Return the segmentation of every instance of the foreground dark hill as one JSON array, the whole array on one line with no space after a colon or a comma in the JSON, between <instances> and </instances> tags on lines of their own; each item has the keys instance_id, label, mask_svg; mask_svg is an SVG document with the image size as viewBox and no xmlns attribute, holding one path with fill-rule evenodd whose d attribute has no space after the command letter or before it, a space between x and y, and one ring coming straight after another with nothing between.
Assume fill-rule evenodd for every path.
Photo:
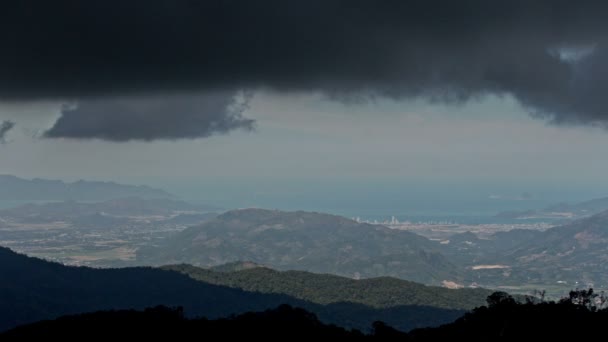
<instances>
[{"instance_id":1,"label":"foreground dark hill","mask_svg":"<svg viewBox=\"0 0 608 342\"><path fill-rule=\"evenodd\" d=\"M208 267L241 260L249 260L283 270L290 269L333 274L356 278L390 276L430 284L440 284L444 281L460 282L462 278L459 269L440 253L438 244L423 237L409 232L393 230L383 226L360 223L339 216L310 212L287 212L257 209L242 209L228 212L199 226L189 228L169 239L159 247L139 250L137 258L140 262L158 265L184 263Z\"/></svg>"},{"instance_id":2,"label":"foreground dark hill","mask_svg":"<svg viewBox=\"0 0 608 342\"><path fill-rule=\"evenodd\" d=\"M214 269L204 269L189 265L174 265L161 267L164 269L177 271L186 274L195 279L208 283L227 286L253 292L285 294L300 299L320 304L328 304L346 302L362 304L370 307L381 308L416 305L423 306L430 306L449 309L469 310L485 304L486 298L493 292L486 289L462 289L454 290L441 287L426 286L421 284L399 279L386 277L356 280L328 274L318 274L301 271L278 271L263 267L256 267L251 263L237 263L229 265L237 271L229 271L226 266L221 267L219 272Z\"/></svg>"},{"instance_id":3,"label":"foreground dark hill","mask_svg":"<svg viewBox=\"0 0 608 342\"><path fill-rule=\"evenodd\" d=\"M436 328L419 329L408 333L399 332L382 322L375 322L371 334L367 335L322 323L313 314L301 309L284 306L258 313L249 313L224 319L212 320L199 319L189 320L183 317L181 310L158 307L141 312L127 311L98 312L89 314L67 317L20 327L0 335L1 340L60 339L81 339L91 336L101 339L113 340L116 336L131 338L156 340L160 338L173 340L190 339L195 336L205 340L319 340L363 340L426 341L580 341L601 340L602 329L608 321L608 313L599 303L605 303L605 298L598 297L591 291L572 291L570 297L557 302L533 302L519 303L504 293L496 293L488 297L488 306L480 307L452 323Z\"/></svg>"},{"instance_id":4,"label":"foreground dark hill","mask_svg":"<svg viewBox=\"0 0 608 342\"><path fill-rule=\"evenodd\" d=\"M156 341L160 338L170 340L191 340L193 336L198 336L202 340L235 340L246 341L256 337L266 340L307 340L325 338L337 339L364 340L362 332L346 330L342 328L323 324L312 314L304 310L282 305L276 309L258 313L249 313L226 319L211 320L201 319L187 320L181 310L164 307L149 308L144 311L105 311L65 317L52 321L40 322L17 328L0 335L1 340L27 340L34 339L83 340L89 337L98 340L113 341L118 336L131 339Z\"/></svg>"},{"instance_id":5,"label":"foreground dark hill","mask_svg":"<svg viewBox=\"0 0 608 342\"><path fill-rule=\"evenodd\" d=\"M144 186L123 185L111 182L87 181L79 181L71 183L67 183L55 180L37 179L33 179L29 180L10 175L0 175L0 200L78 200L95 201L126 197L157 198L169 198L173 196L166 191Z\"/></svg>"},{"instance_id":6,"label":"foreground dark hill","mask_svg":"<svg viewBox=\"0 0 608 342\"><path fill-rule=\"evenodd\" d=\"M608 312L605 307L607 298L597 295L590 290L571 291L569 297L564 298L557 302L531 302L519 303L504 293L497 292L488 298L488 306L480 307L452 323L436 328L423 329L412 331L409 335L410 340L419 341L588 341L602 339L602 329L608 322Z\"/></svg>"},{"instance_id":7,"label":"foreground dark hill","mask_svg":"<svg viewBox=\"0 0 608 342\"><path fill-rule=\"evenodd\" d=\"M355 303L337 303L322 305L280 294L268 294L252 292L198 281L177 272L150 268L96 269L82 267L69 267L17 254L5 248L0 248L0 331L22 324L45 319L52 319L62 315L113 309L141 309L158 305L181 306L188 315L216 318L249 311L260 311L286 304L302 307L316 314L322 321L367 330L376 319L386 321L400 329L407 330L417 327L437 325L452 321L462 314L464 310L452 310L423 306L398 306L383 308L375 308Z\"/></svg>"}]
</instances>

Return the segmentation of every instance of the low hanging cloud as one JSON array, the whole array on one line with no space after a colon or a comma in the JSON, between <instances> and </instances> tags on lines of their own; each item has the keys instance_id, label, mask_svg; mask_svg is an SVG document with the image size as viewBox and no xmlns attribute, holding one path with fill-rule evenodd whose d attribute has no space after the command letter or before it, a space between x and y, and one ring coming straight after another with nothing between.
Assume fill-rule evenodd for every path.
<instances>
[{"instance_id":1,"label":"low hanging cloud","mask_svg":"<svg viewBox=\"0 0 608 342\"><path fill-rule=\"evenodd\" d=\"M239 101L233 93L215 93L196 96L181 96L175 95L160 97L134 97L106 99L89 99L63 109L60 117L51 128L44 133L46 138L97 139L120 142L135 140L150 141L159 139L168 140L202 138L217 134L224 134L236 129L253 130L255 121L243 117L242 113L246 106L246 98Z\"/></svg>"},{"instance_id":2,"label":"low hanging cloud","mask_svg":"<svg viewBox=\"0 0 608 342\"><path fill-rule=\"evenodd\" d=\"M1 122L0 123L0 144L6 144L7 142L6 137L7 133L13 129L15 125L15 123L11 121L3 121Z\"/></svg>"},{"instance_id":3,"label":"low hanging cloud","mask_svg":"<svg viewBox=\"0 0 608 342\"><path fill-rule=\"evenodd\" d=\"M116 104L112 98L133 94L156 94L191 92L230 92L236 89L270 89L281 92L321 92L338 99L371 95L401 99L419 97L434 101L465 101L491 94L513 96L534 115L557 123L608 126L608 97L603 94L608 84L608 1L525 0L492 1L482 0L441 1L435 0L397 0L221 1L160 0L138 1L108 0L104 1L32 0L11 2L0 6L0 33L3 49L0 59L0 99L58 98L83 99L78 110L67 111L47 135L118 140L168 138L203 136L218 127L220 132L242 127L241 117L226 116L219 120L219 111L208 114L206 105L181 116L166 106L164 112L152 110L148 122L161 126L184 125L167 134L157 133L147 125L140 126L143 110L122 111L112 114L107 110ZM197 127L198 135L187 129L187 120ZM127 121L129 130L113 127ZM98 98L109 98L105 105Z\"/></svg>"}]
</instances>

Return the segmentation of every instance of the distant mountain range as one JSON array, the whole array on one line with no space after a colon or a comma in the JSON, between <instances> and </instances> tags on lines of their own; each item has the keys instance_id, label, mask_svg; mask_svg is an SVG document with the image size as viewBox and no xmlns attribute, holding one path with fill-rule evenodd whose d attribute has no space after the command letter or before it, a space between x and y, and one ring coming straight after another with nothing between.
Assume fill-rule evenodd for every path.
<instances>
[{"instance_id":1,"label":"distant mountain range","mask_svg":"<svg viewBox=\"0 0 608 342\"><path fill-rule=\"evenodd\" d=\"M87 181L82 180L71 183L56 180L38 179L39 178L29 180L10 175L0 175L0 200L73 200L96 201L128 197L155 198L170 198L174 196L163 190L153 188L145 186L124 185L111 182Z\"/></svg>"},{"instance_id":2,"label":"distant mountain range","mask_svg":"<svg viewBox=\"0 0 608 342\"><path fill-rule=\"evenodd\" d=\"M177 220L187 221L188 217L200 219L200 214L218 210L218 208L207 205L197 205L182 201L167 198L147 199L135 197L114 199L100 202L85 202L71 201L53 202L37 204L31 203L8 209L0 210L0 216L27 223L33 220L42 221L67 220L94 215L110 216L116 218L153 216L172 217ZM179 219L177 215L183 215Z\"/></svg>"},{"instance_id":3,"label":"distant mountain range","mask_svg":"<svg viewBox=\"0 0 608 342\"><path fill-rule=\"evenodd\" d=\"M380 320L403 330L447 323L462 315L470 306L482 301L487 291L456 291L437 288L427 288L417 284L386 279L370 280L358 286L348 279L305 273L274 273L269 276L237 272L233 274L216 272L215 283L221 278L227 283L232 279L246 279L276 282L258 285L269 289L278 284L275 291L258 292L196 280L179 272L150 268L98 269L83 267L70 267L18 254L6 248L0 248L0 331L23 324L40 320L55 318L62 315L102 310L137 309L159 305L181 306L189 316L203 316L209 318L216 318L249 311L260 311L286 304L304 308L316 314L322 321L365 330L369 329L374 321ZM308 290L310 294L297 297L286 294L288 290L294 293L304 288L300 285L290 290L281 287L294 281L294 276L306 284L317 284ZM351 298L348 294L342 294L333 299L325 297L340 294L340 289L357 289L360 301L343 302L339 300ZM374 306L362 304L367 296L375 302ZM417 303L417 305L400 305L400 303ZM319 286L338 286L333 289ZM431 306L444 302L441 307ZM388 289L383 295L382 287ZM196 272L191 272L192 276L197 277ZM401 290L394 286L405 286ZM425 305L427 298L431 304Z\"/></svg>"},{"instance_id":4,"label":"distant mountain range","mask_svg":"<svg viewBox=\"0 0 608 342\"><path fill-rule=\"evenodd\" d=\"M391 276L428 284L440 285L446 281L459 283L462 279L459 268L440 253L441 245L424 237L409 232L391 229L384 226L361 223L338 216L311 212L288 212L258 209L242 209L227 212L198 226L191 227L168 238L157 247L139 249L137 257L138 262L155 265L185 263L206 267L210 267L240 260L248 260L282 270L304 270L319 273L328 273L355 278L365 278L381 276Z\"/></svg>"},{"instance_id":5,"label":"distant mountain range","mask_svg":"<svg viewBox=\"0 0 608 342\"><path fill-rule=\"evenodd\" d=\"M566 219L574 219L586 217L596 214L608 209L608 197L605 197L573 204L563 203L547 207L543 209L535 209L519 211L513 211L501 212L495 216L499 218L519 219L532 218L543 218Z\"/></svg>"}]
</instances>

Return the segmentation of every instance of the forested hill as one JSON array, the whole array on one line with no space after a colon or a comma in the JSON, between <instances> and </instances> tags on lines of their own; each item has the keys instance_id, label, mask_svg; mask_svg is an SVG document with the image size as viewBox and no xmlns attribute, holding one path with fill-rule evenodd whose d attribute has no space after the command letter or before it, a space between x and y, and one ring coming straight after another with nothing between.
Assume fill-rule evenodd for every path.
<instances>
[{"instance_id":1,"label":"forested hill","mask_svg":"<svg viewBox=\"0 0 608 342\"><path fill-rule=\"evenodd\" d=\"M83 267L70 267L18 254L6 248L0 248L0 331L26 323L86 312L116 309L141 309L158 305L181 306L187 315L215 318L251 311L261 311L284 304L300 307L314 313L324 322L366 330L377 320L385 321L402 330L448 323L462 315L465 311L415 305L376 308L356 303L336 303L322 305L283 294L264 293L254 292L198 281L177 272L151 268L98 269Z\"/></svg>"},{"instance_id":2,"label":"forested hill","mask_svg":"<svg viewBox=\"0 0 608 342\"><path fill-rule=\"evenodd\" d=\"M285 294L296 298L321 304L348 302L363 304L370 307L381 308L408 305L420 305L451 309L468 310L485 304L485 299L493 292L485 289L449 289L440 287L428 286L413 282L387 277L363 279L358 280L327 274L318 274L301 271L278 271L263 267L255 267L250 263L244 263L240 267L237 263L230 266L238 271L229 272L204 269L185 264L166 266L162 269L178 271L198 280L213 284L227 286L244 290L265 293Z\"/></svg>"}]
</instances>

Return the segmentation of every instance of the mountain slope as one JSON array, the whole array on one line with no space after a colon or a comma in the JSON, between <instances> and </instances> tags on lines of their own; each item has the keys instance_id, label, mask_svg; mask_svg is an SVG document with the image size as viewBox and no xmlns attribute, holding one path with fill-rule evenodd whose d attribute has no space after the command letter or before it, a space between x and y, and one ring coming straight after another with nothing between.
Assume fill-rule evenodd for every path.
<instances>
[{"instance_id":1,"label":"mountain slope","mask_svg":"<svg viewBox=\"0 0 608 342\"><path fill-rule=\"evenodd\" d=\"M55 180L37 179L28 180L9 175L0 175L0 200L82 200L93 201L135 196L145 198L169 198L173 196L166 191L144 186L123 185L111 182L87 181L82 180L71 183L67 183Z\"/></svg>"},{"instance_id":2,"label":"mountain slope","mask_svg":"<svg viewBox=\"0 0 608 342\"><path fill-rule=\"evenodd\" d=\"M408 305L424 305L449 309L460 309L468 310L484 305L486 298L493 292L485 289L461 289L455 290L438 287L426 286L421 284L389 277L356 280L328 274L318 274L300 271L278 271L263 267L255 267L245 262L241 268L233 272L219 272L187 265L178 265L164 266L163 269L178 271L198 280L213 284L227 286L253 292L285 294L300 299L320 304L327 304L343 302L359 303L371 307L381 308Z\"/></svg>"},{"instance_id":3,"label":"mountain slope","mask_svg":"<svg viewBox=\"0 0 608 342\"><path fill-rule=\"evenodd\" d=\"M527 244L511 251L505 256L521 267L541 272L546 279L552 281L565 281L573 284L577 281L585 285L604 284L608 281L608 210L598 214L547 230L541 235Z\"/></svg>"},{"instance_id":4,"label":"mountain slope","mask_svg":"<svg viewBox=\"0 0 608 342\"><path fill-rule=\"evenodd\" d=\"M526 245L531 241L538 239L543 233L542 231L527 229L515 229L507 231L500 231L493 234L486 238L482 239L472 232L466 232L452 235L449 239L442 244L442 253L448 257L451 262L456 263L463 267L469 268L480 264L496 262L500 263L504 254L509 251L521 246Z\"/></svg>"},{"instance_id":5,"label":"mountain slope","mask_svg":"<svg viewBox=\"0 0 608 342\"><path fill-rule=\"evenodd\" d=\"M514 286L531 289L546 289L551 290L551 295L563 295L573 288L586 287L594 287L599 290L607 290L608 277L608 210L589 217L577 220L539 232L507 232L497 238L503 245L511 248L494 248L492 253L484 253L483 262L496 268L472 270L469 275L483 287L508 286L512 291ZM507 240L510 236L516 243L511 244Z\"/></svg>"},{"instance_id":6,"label":"mountain slope","mask_svg":"<svg viewBox=\"0 0 608 342\"><path fill-rule=\"evenodd\" d=\"M201 282L177 272L150 268L96 269L84 267L71 267L21 255L0 247L0 331L22 324L45 319L52 319L62 315L102 310L121 309L141 309L158 305L182 306L188 315L216 318L249 311L260 311L286 304L304 308L318 315L322 321L366 330L376 320L385 321L403 330L407 330L417 327L437 325L452 321L462 314L463 310L452 310L423 306L401 306L378 309L355 303L338 303L322 305L280 294L264 294Z\"/></svg>"},{"instance_id":7,"label":"mountain slope","mask_svg":"<svg viewBox=\"0 0 608 342\"><path fill-rule=\"evenodd\" d=\"M423 237L409 232L393 230L383 226L360 223L338 216L309 212L287 212L257 209L242 209L228 212L199 226L189 228L169 239L157 248L141 249L138 253L138 261L157 265L183 263L209 267L240 260L248 260L282 270L291 269L334 274L357 278L391 276L429 284L441 284L443 280L456 281L461 280L458 268L438 252L438 244Z\"/></svg>"}]
</instances>

